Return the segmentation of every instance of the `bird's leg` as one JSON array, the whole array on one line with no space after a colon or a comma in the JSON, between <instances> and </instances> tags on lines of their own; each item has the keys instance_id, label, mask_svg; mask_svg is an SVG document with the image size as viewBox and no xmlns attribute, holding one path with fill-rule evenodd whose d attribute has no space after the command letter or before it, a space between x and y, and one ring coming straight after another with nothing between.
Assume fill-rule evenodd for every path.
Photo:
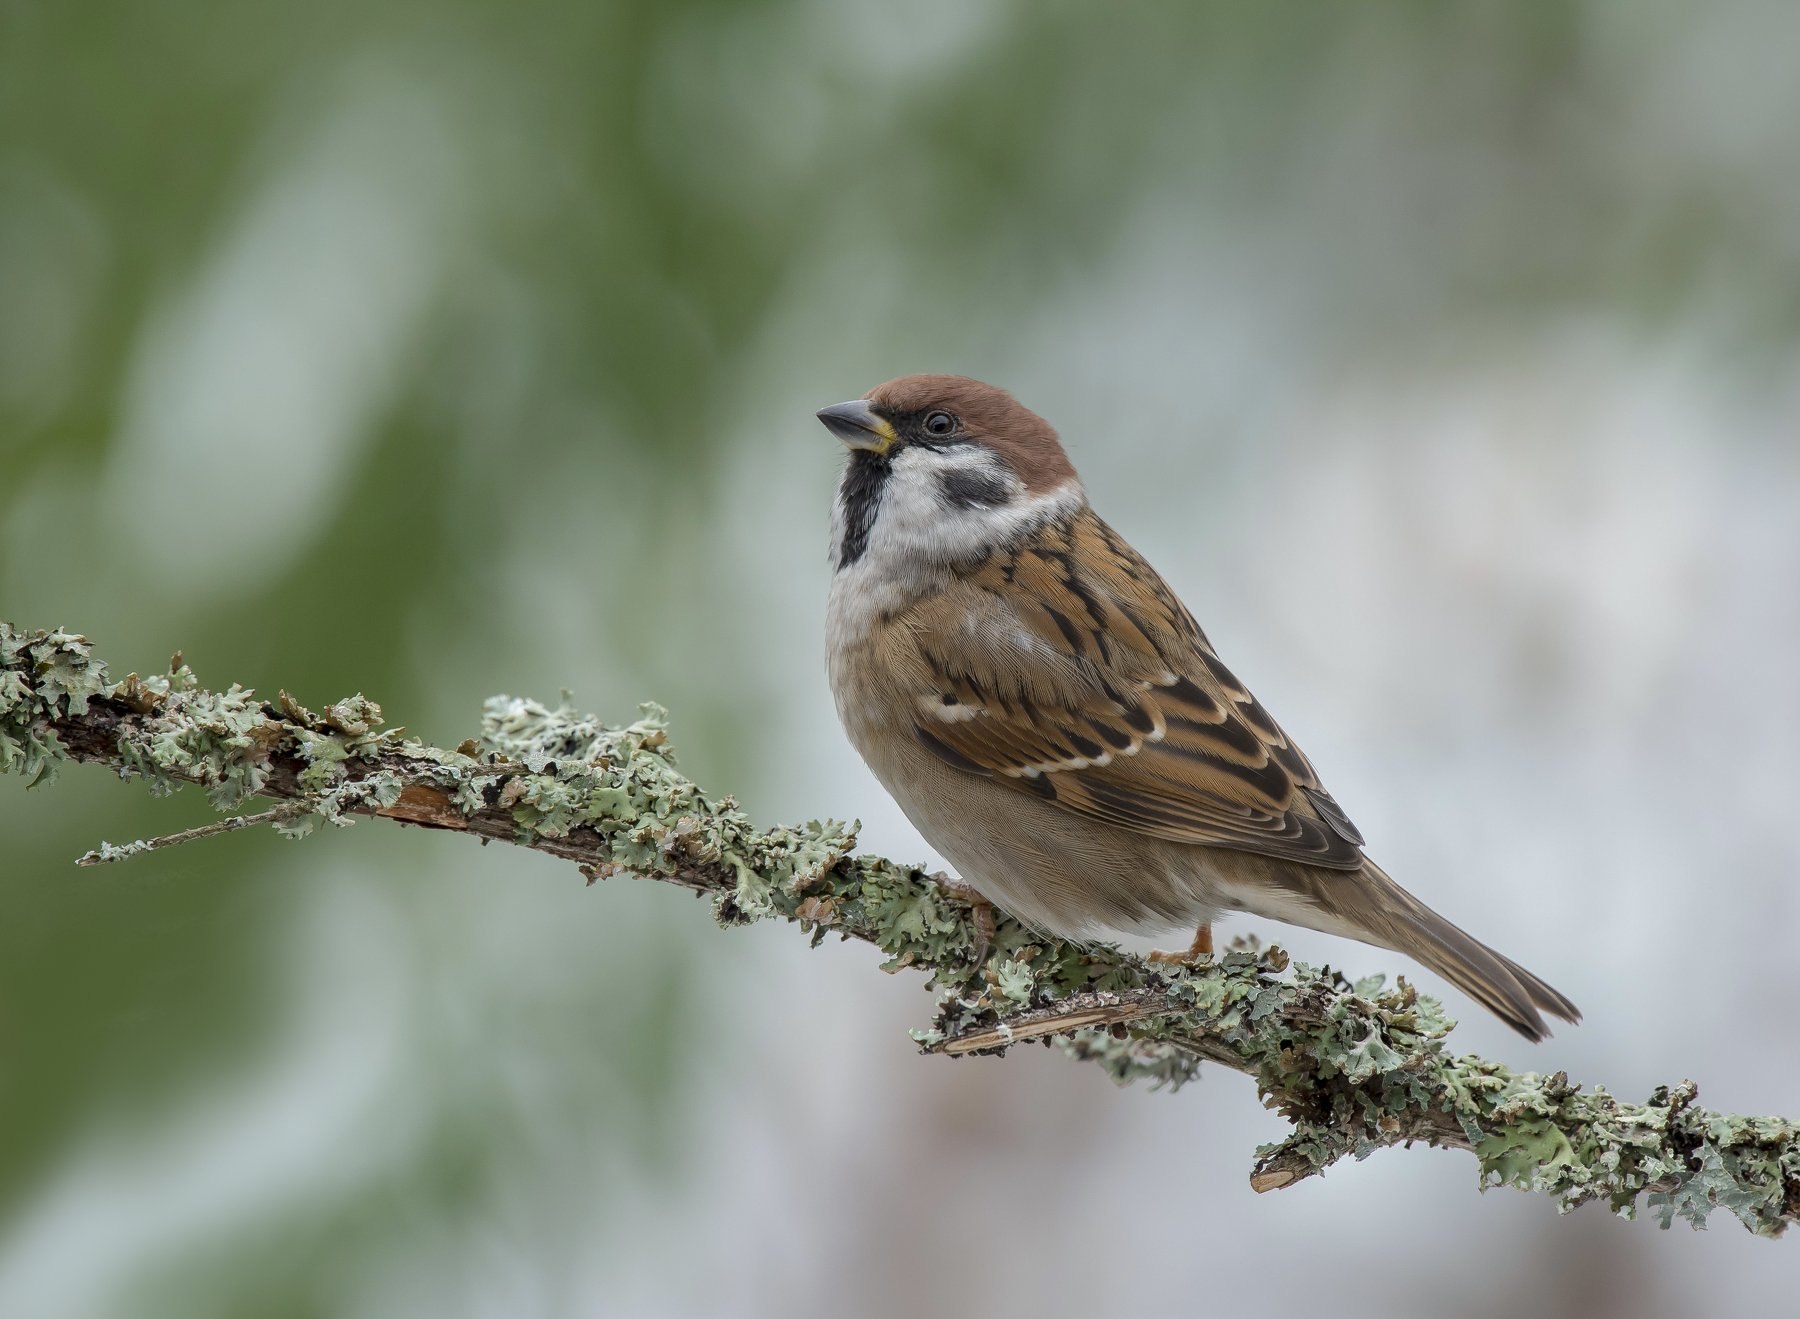
<instances>
[{"instance_id":1,"label":"bird's leg","mask_svg":"<svg viewBox=\"0 0 1800 1319\"><path fill-rule=\"evenodd\" d=\"M972 956L973 965L979 966L984 963L996 935L996 912L992 904L973 886L940 873L933 876L933 880L942 892L956 899L969 908L976 935Z\"/></svg>"},{"instance_id":2,"label":"bird's leg","mask_svg":"<svg viewBox=\"0 0 1800 1319\"><path fill-rule=\"evenodd\" d=\"M1204 922L1199 925L1189 948L1184 951L1153 951L1147 955L1152 962L1183 965L1194 965L1204 958L1210 959L1214 952L1211 922Z\"/></svg>"}]
</instances>

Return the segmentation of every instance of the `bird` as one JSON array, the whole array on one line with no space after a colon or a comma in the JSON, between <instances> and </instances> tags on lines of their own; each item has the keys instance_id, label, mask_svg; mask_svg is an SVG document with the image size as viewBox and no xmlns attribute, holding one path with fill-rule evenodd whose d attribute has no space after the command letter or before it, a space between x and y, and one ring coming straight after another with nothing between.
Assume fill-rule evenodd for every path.
<instances>
[{"instance_id":1,"label":"bird","mask_svg":"<svg viewBox=\"0 0 1800 1319\"><path fill-rule=\"evenodd\" d=\"M1037 932L1089 944L1111 935L1195 931L1187 951L1151 956L1195 964L1211 953L1211 922L1229 910L1349 938L1409 956L1463 991L1533 1042L1547 1037L1546 1015L1577 1023L1581 1014L1565 995L1414 898L1366 855L1364 838L1300 749L1223 660L1166 581L1093 508L1055 429L1003 389L961 375L905 375L815 414L848 451L831 512L831 580L825 622L828 675L839 719L856 751L924 838L958 869L963 886Z\"/></svg>"}]
</instances>

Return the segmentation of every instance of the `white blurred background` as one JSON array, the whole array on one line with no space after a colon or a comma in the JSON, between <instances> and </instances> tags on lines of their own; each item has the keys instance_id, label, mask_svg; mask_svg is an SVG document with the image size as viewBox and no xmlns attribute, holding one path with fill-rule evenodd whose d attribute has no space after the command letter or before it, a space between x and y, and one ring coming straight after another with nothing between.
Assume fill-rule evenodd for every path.
<instances>
[{"instance_id":1,"label":"white blurred background","mask_svg":"<svg viewBox=\"0 0 1800 1319\"><path fill-rule=\"evenodd\" d=\"M324 702L361 688L419 736L454 744L493 691L576 698L616 722L661 699L685 768L765 821L857 816L871 851L931 859L838 733L821 669L825 521L840 454L810 413L904 371L953 369L1002 383L1058 425L1098 507L1170 577L1229 661L1304 744L1385 865L1412 890L1569 992L1588 1021L1535 1048L1388 953L1236 920L1313 961L1416 975L1465 1017L1460 1046L1636 1098L1688 1076L1725 1111L1800 1111L1800 1027L1794 1019L1800 616L1800 12L1772 3L1416 7L755 4L459 0L299 7L187 0L153 10L12 4L0 19L0 618L87 631L122 673L183 650L202 676ZM1723 1216L1703 1235L1478 1187L1467 1155L1392 1151L1271 1197L1247 1189L1252 1147L1282 1133L1243 1078L1215 1071L1175 1096L1128 1089L1045 1050L957 1063L920 1059L906 1037L932 999L864 947L806 945L789 927L719 932L691 897L623 879L591 889L546 858L367 825L295 845L255 832L77 873L81 850L204 819L196 793L158 803L89 769L42 790L0 781L0 1315L35 1316L1118 1315L1327 1307L1342 1317L1779 1313L1795 1266Z\"/></svg>"}]
</instances>

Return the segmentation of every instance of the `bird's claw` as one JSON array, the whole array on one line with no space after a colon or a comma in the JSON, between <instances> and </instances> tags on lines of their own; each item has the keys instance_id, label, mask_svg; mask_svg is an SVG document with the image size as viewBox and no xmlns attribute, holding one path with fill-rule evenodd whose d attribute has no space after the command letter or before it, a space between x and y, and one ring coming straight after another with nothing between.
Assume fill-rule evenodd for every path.
<instances>
[{"instance_id":1,"label":"bird's claw","mask_svg":"<svg viewBox=\"0 0 1800 1319\"><path fill-rule=\"evenodd\" d=\"M1148 958L1152 963L1186 966L1191 966L1212 958L1214 949L1211 926L1210 922L1199 925L1188 949L1179 951L1156 950L1149 953Z\"/></svg>"}]
</instances>

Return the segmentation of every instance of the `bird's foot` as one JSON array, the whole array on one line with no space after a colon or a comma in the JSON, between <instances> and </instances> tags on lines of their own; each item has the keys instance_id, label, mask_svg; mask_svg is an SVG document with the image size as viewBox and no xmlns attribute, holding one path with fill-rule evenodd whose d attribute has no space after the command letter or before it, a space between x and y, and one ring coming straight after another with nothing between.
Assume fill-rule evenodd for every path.
<instances>
[{"instance_id":1,"label":"bird's foot","mask_svg":"<svg viewBox=\"0 0 1800 1319\"><path fill-rule=\"evenodd\" d=\"M932 877L941 892L959 901L969 908L976 935L975 943L972 952L972 963L976 966L984 965L996 934L996 909L974 886L939 873Z\"/></svg>"},{"instance_id":2,"label":"bird's foot","mask_svg":"<svg viewBox=\"0 0 1800 1319\"><path fill-rule=\"evenodd\" d=\"M1199 924L1189 949L1181 951L1153 951L1148 954L1149 960L1156 963L1189 966L1211 959L1214 953L1212 930L1210 922Z\"/></svg>"}]
</instances>

